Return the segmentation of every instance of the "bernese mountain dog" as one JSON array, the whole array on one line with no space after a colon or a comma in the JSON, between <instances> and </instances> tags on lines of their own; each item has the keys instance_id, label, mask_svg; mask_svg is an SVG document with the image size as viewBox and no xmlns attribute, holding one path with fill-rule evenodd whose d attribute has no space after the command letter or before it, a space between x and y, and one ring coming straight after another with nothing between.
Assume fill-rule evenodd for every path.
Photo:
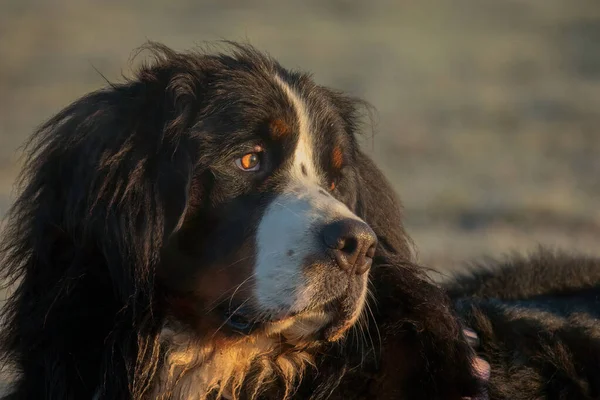
<instances>
[{"instance_id":1,"label":"bernese mountain dog","mask_svg":"<svg viewBox=\"0 0 600 400\"><path fill-rule=\"evenodd\" d=\"M533 268L508 266L501 273L481 272L460 279L446 288L434 284L413 258L410 242L402 226L401 208L389 184L357 143L364 103L315 83L307 74L284 69L277 61L247 45L231 43L220 53L197 51L180 53L153 42L144 47L154 56L124 83L111 84L74 102L41 126L28 142L20 194L9 212L0 247L2 277L15 286L3 310L0 348L5 365L14 375L9 398L20 399L399 399L573 398L578 389L590 398L598 394L598 325L591 317L594 307L569 319L541 319L539 306L567 310L574 300L548 295L550 291L587 285L586 295L578 301L593 305L599 271L594 260L586 261L586 279L580 279L570 258L562 274L542 285ZM474 348L492 365L488 388L486 377ZM571 286L560 278L567 273Z\"/></svg>"}]
</instances>

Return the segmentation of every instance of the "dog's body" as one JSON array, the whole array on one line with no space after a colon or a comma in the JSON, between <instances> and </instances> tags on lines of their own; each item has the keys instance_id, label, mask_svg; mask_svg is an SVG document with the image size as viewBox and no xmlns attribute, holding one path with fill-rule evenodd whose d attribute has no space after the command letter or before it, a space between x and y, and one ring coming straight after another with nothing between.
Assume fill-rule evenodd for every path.
<instances>
[{"instance_id":1,"label":"dog's body","mask_svg":"<svg viewBox=\"0 0 600 400\"><path fill-rule=\"evenodd\" d=\"M492 363L491 398L505 398L505 393L524 393L523 384L552 399L545 389L562 383L563 376L574 377L571 370L547 377L547 364L506 358L504 352L515 350L497 335L493 323L512 311L486 298L490 293L506 302L528 300L533 292L516 293L512 280L499 282L495 293L479 280L464 278L449 289L455 303L414 262L402 222L400 206L386 180L357 144L359 102L315 84L307 75L286 70L275 61L247 46L234 45L231 54L176 53L160 45L151 45L157 62L143 67L131 81L89 95L72 104L40 128L29 145L30 157L23 174L23 191L11 211L0 252L4 278L20 282L4 310L2 345L4 357L17 374L12 397L19 399L70 399L341 398L458 399L483 395L483 383L473 367L474 353L462 332L461 318L480 332L483 353ZM532 380L512 380L513 370L495 370L522 361ZM595 286L594 264L579 284L571 278L572 288ZM540 292L557 295L555 288L537 284ZM555 366L558 372L572 367L565 362ZM596 320L588 316L584 321L595 330ZM563 390L588 390L565 384Z\"/></svg>"},{"instance_id":2,"label":"dog's body","mask_svg":"<svg viewBox=\"0 0 600 400\"><path fill-rule=\"evenodd\" d=\"M465 323L477 331L481 340L481 353L491 364L490 399L600 399L600 259L541 251L537 255L527 258L515 257L500 265L489 263L475 267L472 274L460 277L449 283L447 289Z\"/></svg>"}]
</instances>

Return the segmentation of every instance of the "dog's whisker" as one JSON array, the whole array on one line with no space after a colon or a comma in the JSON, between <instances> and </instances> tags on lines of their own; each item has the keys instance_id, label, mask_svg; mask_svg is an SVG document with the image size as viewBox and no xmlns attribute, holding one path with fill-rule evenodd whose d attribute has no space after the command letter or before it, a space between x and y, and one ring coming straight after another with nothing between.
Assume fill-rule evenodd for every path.
<instances>
[{"instance_id":1,"label":"dog's whisker","mask_svg":"<svg viewBox=\"0 0 600 400\"><path fill-rule=\"evenodd\" d=\"M361 318L357 321L358 323L359 329L361 332L362 343L361 350L361 365L363 365L366 359L367 354L365 349L367 348L368 344L368 337L366 337L370 334L365 329L364 320L361 314Z\"/></svg>"},{"instance_id":2,"label":"dog's whisker","mask_svg":"<svg viewBox=\"0 0 600 400\"><path fill-rule=\"evenodd\" d=\"M230 312L228 316L221 325L217 328L215 332L213 333L212 338L227 324L237 311L238 311L250 300L248 299L247 299L239 305L233 312Z\"/></svg>"},{"instance_id":3,"label":"dog's whisker","mask_svg":"<svg viewBox=\"0 0 600 400\"><path fill-rule=\"evenodd\" d=\"M253 258L254 257L253 255L249 255L249 256L242 257L239 259L227 265L222 266L218 267L218 270L222 270L227 269L236 265L242 262Z\"/></svg>"},{"instance_id":4,"label":"dog's whisker","mask_svg":"<svg viewBox=\"0 0 600 400\"><path fill-rule=\"evenodd\" d=\"M298 214L298 213L291 209L287 206L280 202L276 201L273 202L273 203L285 209L296 216L296 217L301 218L302 218L302 216Z\"/></svg>"},{"instance_id":5,"label":"dog's whisker","mask_svg":"<svg viewBox=\"0 0 600 400\"><path fill-rule=\"evenodd\" d=\"M210 313L225 301L227 294L233 290L233 294L229 298L229 306L231 306L231 303L236 293L243 285L248 283L256 277L254 273L250 275L239 284L233 286L225 291L215 300L210 303L205 309L205 313Z\"/></svg>"},{"instance_id":6,"label":"dog's whisker","mask_svg":"<svg viewBox=\"0 0 600 400\"><path fill-rule=\"evenodd\" d=\"M228 307L231 308L231 305L234 297L237 292L242 286L256 276L254 275L256 274L252 274L238 285L230 297Z\"/></svg>"},{"instance_id":7,"label":"dog's whisker","mask_svg":"<svg viewBox=\"0 0 600 400\"><path fill-rule=\"evenodd\" d=\"M365 303L365 307L367 311L365 318L368 332L370 337L376 365L378 364L378 360L382 350L381 348L382 344L382 339L380 330L368 300ZM368 316L370 316L373 322L372 326L374 326L377 336L379 347L379 352L376 351L371 332L371 329L369 329L369 320Z\"/></svg>"}]
</instances>

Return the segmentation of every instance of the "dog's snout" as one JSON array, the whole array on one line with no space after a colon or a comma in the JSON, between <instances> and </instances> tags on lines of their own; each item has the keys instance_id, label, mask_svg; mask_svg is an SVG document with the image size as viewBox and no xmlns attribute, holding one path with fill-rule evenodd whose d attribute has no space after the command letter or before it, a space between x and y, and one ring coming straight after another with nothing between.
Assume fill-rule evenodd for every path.
<instances>
[{"instance_id":1,"label":"dog's snout","mask_svg":"<svg viewBox=\"0 0 600 400\"><path fill-rule=\"evenodd\" d=\"M359 275L368 271L372 263L372 259L374 255L377 242L377 237L371 228L365 223L361 221L353 219L344 219L326 225L323 230L323 238L327 247L332 250L340 268L348 272L352 272Z\"/></svg>"}]
</instances>

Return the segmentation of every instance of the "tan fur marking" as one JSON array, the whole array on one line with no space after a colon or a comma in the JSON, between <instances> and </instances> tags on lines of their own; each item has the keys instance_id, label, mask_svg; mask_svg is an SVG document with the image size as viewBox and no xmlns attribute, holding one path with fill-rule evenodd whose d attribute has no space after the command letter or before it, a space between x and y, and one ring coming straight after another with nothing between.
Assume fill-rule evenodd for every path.
<instances>
[{"instance_id":1,"label":"tan fur marking","mask_svg":"<svg viewBox=\"0 0 600 400\"><path fill-rule=\"evenodd\" d=\"M280 335L269 336L265 335L213 340L204 343L196 342L179 326L163 329L161 340L169 350L165 357L163 366L157 377L152 398L160 399L205 400L215 395L219 398L236 400L240 398L242 389L250 395L250 399L256 399L270 383L279 380L285 391L283 399L287 399L294 393L308 366L315 366L311 349L315 342L310 335L315 332L304 325L291 325L280 332L282 336L298 339L293 345L290 341L283 343ZM324 315L311 322L315 327L327 322L328 318Z\"/></svg>"},{"instance_id":2,"label":"tan fur marking","mask_svg":"<svg viewBox=\"0 0 600 400\"><path fill-rule=\"evenodd\" d=\"M341 169L341 168L343 164L343 155L342 150L338 147L337 146L333 149L332 156L332 167L337 170Z\"/></svg>"},{"instance_id":3,"label":"tan fur marking","mask_svg":"<svg viewBox=\"0 0 600 400\"><path fill-rule=\"evenodd\" d=\"M282 120L280 119L273 119L269 125L270 134L273 139L280 139L284 136L290 133L291 129L290 129L289 125Z\"/></svg>"}]
</instances>

